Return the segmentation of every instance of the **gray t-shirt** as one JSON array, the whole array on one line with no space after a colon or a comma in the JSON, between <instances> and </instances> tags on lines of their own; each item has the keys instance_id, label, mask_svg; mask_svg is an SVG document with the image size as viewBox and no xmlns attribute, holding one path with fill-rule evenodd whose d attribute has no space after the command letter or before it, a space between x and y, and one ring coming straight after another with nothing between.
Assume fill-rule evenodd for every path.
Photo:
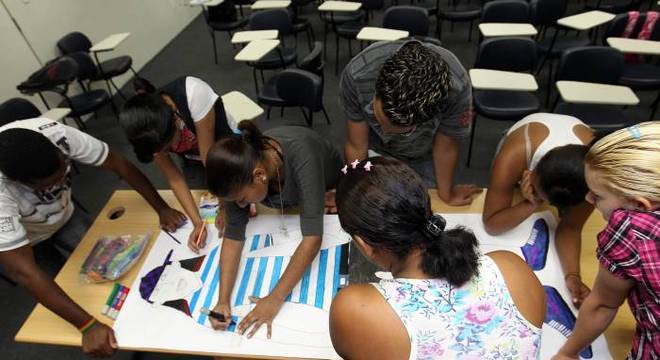
<instances>
[{"instance_id":1,"label":"gray t-shirt","mask_svg":"<svg viewBox=\"0 0 660 360\"><path fill-rule=\"evenodd\" d=\"M466 71L454 54L443 48L430 43L423 43L424 46L440 55L447 62L451 75L451 80L449 94L440 111L434 118L418 126L412 134L402 135L383 133L374 115L373 102L376 90L376 82L381 68L385 61L411 39L406 41L378 42L368 47L351 60L344 70L340 80L339 100L349 121L360 122L367 120L369 127L369 148L381 153L407 161L428 160L432 158L432 151L435 134L439 132L456 139L460 139L469 135L472 116L471 109L472 102L471 87Z\"/></svg>"},{"instance_id":2,"label":"gray t-shirt","mask_svg":"<svg viewBox=\"0 0 660 360\"><path fill-rule=\"evenodd\" d=\"M281 198L284 207L300 205L300 223L303 236L323 235L323 216L325 211L324 196L326 191L335 187L343 164L339 152L331 143L309 128L296 126L284 126L265 131L264 134L276 140L281 146L284 159L284 171ZM225 237L237 240L244 240L246 226L248 222L248 208L241 208L233 201L227 204L227 219L225 231ZM269 207L276 208L280 207L280 194L269 194L261 203Z\"/></svg>"}]
</instances>

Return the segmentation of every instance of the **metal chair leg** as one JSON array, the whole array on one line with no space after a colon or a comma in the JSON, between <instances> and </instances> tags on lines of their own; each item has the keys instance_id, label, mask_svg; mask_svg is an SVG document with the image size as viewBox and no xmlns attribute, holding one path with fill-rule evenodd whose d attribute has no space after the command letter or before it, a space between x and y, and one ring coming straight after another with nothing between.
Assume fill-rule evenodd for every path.
<instances>
[{"instance_id":1,"label":"metal chair leg","mask_svg":"<svg viewBox=\"0 0 660 360\"><path fill-rule=\"evenodd\" d=\"M331 123L328 115L326 110L324 106L322 106L321 109L326 119L327 124L330 125Z\"/></svg>"},{"instance_id":2,"label":"metal chair leg","mask_svg":"<svg viewBox=\"0 0 660 360\"><path fill-rule=\"evenodd\" d=\"M13 286L17 286L18 284L10 278L3 273L0 272L0 278L8 283Z\"/></svg>"},{"instance_id":3,"label":"metal chair leg","mask_svg":"<svg viewBox=\"0 0 660 360\"><path fill-rule=\"evenodd\" d=\"M472 121L471 131L470 136L469 145L466 164L466 168L469 168L471 164L471 159L473 144L475 134L476 130L477 119L478 115L475 114Z\"/></svg>"}]
</instances>

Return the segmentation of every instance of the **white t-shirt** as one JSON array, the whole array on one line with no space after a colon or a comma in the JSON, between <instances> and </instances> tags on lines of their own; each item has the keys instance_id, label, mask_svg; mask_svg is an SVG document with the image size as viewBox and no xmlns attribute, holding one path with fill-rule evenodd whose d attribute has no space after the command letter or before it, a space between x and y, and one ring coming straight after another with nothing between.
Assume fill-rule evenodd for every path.
<instances>
[{"instance_id":1,"label":"white t-shirt","mask_svg":"<svg viewBox=\"0 0 660 360\"><path fill-rule=\"evenodd\" d=\"M219 96L207 83L200 79L192 76L187 76L185 84L188 107L192 118L195 123L203 119L213 107ZM225 113L227 118L227 122L232 130L235 130L236 126L235 121L225 109Z\"/></svg>"},{"instance_id":2,"label":"white t-shirt","mask_svg":"<svg viewBox=\"0 0 660 360\"><path fill-rule=\"evenodd\" d=\"M74 211L71 199L70 165L66 172L67 180L61 186L38 192L27 186L9 179L0 172L0 251L9 251L29 244L33 245L50 237L68 221ZM47 137L64 154L66 159L94 166L100 166L107 158L109 151L107 144L79 130L46 118L37 118L12 122L0 128L0 132L14 128L22 128L36 131Z\"/></svg>"}]
</instances>

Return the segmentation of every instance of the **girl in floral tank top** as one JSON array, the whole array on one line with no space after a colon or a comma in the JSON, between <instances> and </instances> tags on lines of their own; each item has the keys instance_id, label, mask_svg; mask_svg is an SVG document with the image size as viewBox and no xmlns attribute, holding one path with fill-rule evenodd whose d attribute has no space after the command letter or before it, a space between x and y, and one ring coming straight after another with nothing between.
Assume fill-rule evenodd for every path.
<instances>
[{"instance_id":1,"label":"girl in floral tank top","mask_svg":"<svg viewBox=\"0 0 660 360\"><path fill-rule=\"evenodd\" d=\"M541 340L541 327L545 311L545 294L537 278L521 258L511 252L499 251L484 256L478 253L478 242L473 233L461 227L446 230L443 216L432 214L429 195L421 179L412 169L397 159L378 157L352 163L342 170L345 174L337 187L336 201L341 225L353 238L353 245L371 262L389 271L393 277L374 284L355 284L341 290L333 301L330 317L330 330L333 346L341 357L355 359L538 359Z\"/></svg>"}]
</instances>

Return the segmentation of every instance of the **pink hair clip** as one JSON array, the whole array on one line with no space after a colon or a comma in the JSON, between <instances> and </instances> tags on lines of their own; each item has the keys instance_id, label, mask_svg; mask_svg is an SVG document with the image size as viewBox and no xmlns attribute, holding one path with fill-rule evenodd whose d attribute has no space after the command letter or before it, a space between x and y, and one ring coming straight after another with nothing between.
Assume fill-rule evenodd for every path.
<instances>
[{"instance_id":1,"label":"pink hair clip","mask_svg":"<svg viewBox=\"0 0 660 360\"><path fill-rule=\"evenodd\" d=\"M356 159L351 163L352 169L356 169L356 168L360 161L357 159Z\"/></svg>"},{"instance_id":2,"label":"pink hair clip","mask_svg":"<svg viewBox=\"0 0 660 360\"><path fill-rule=\"evenodd\" d=\"M367 162L364 166L365 171L369 172L373 166L373 164L369 161L367 161Z\"/></svg>"},{"instance_id":3,"label":"pink hair clip","mask_svg":"<svg viewBox=\"0 0 660 360\"><path fill-rule=\"evenodd\" d=\"M342 169L341 167L341 171L345 176L347 173L348 169L348 165L345 165Z\"/></svg>"}]
</instances>

